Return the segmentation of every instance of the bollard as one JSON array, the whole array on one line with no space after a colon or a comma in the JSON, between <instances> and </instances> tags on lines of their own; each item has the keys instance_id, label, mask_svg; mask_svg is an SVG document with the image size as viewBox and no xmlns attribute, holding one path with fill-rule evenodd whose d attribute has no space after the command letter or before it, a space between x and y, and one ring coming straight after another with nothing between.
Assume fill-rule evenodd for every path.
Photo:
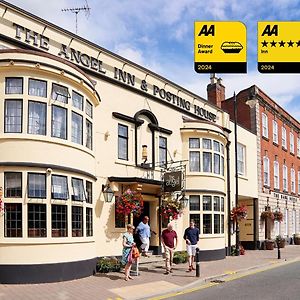
<instances>
[{"instance_id":1,"label":"bollard","mask_svg":"<svg viewBox=\"0 0 300 300\"><path fill-rule=\"evenodd\" d=\"M197 246L196 251L195 259L196 261L196 277L200 277L200 250Z\"/></svg>"},{"instance_id":2,"label":"bollard","mask_svg":"<svg viewBox=\"0 0 300 300\"><path fill-rule=\"evenodd\" d=\"M277 245L278 255L278 259L281 259L281 256L279 243L277 240Z\"/></svg>"}]
</instances>

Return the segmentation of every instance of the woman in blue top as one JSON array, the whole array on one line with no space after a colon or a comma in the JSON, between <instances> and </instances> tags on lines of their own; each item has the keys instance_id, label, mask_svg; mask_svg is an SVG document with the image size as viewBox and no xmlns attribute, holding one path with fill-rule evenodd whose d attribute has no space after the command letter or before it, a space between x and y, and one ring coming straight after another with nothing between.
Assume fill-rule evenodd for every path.
<instances>
[{"instance_id":1,"label":"woman in blue top","mask_svg":"<svg viewBox=\"0 0 300 300\"><path fill-rule=\"evenodd\" d=\"M134 247L135 245L133 237L134 226L130 224L128 224L127 227L127 231L123 236L123 248L122 257L121 261L124 266L125 264L125 280L128 281L128 279L133 279L130 275L131 265L132 267L132 261L130 258L130 253L132 249L133 245Z\"/></svg>"}]
</instances>

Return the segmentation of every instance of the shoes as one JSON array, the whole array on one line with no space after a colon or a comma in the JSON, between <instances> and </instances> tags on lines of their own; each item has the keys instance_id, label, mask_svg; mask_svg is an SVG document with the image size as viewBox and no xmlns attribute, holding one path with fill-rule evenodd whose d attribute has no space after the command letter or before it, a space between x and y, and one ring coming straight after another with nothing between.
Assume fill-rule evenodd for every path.
<instances>
[{"instance_id":1,"label":"shoes","mask_svg":"<svg viewBox=\"0 0 300 300\"><path fill-rule=\"evenodd\" d=\"M173 270L171 268L169 272L172 273L173 273Z\"/></svg>"},{"instance_id":2,"label":"shoes","mask_svg":"<svg viewBox=\"0 0 300 300\"><path fill-rule=\"evenodd\" d=\"M196 270L193 265L192 267L191 265L192 270Z\"/></svg>"},{"instance_id":3,"label":"shoes","mask_svg":"<svg viewBox=\"0 0 300 300\"><path fill-rule=\"evenodd\" d=\"M133 280L134 278L132 276L128 276L129 279Z\"/></svg>"},{"instance_id":4,"label":"shoes","mask_svg":"<svg viewBox=\"0 0 300 300\"><path fill-rule=\"evenodd\" d=\"M167 271L163 274L165 275L169 275L170 273L171 272Z\"/></svg>"},{"instance_id":5,"label":"shoes","mask_svg":"<svg viewBox=\"0 0 300 300\"><path fill-rule=\"evenodd\" d=\"M142 256L150 258L148 257L150 257L146 252L142 252Z\"/></svg>"},{"instance_id":6,"label":"shoes","mask_svg":"<svg viewBox=\"0 0 300 300\"><path fill-rule=\"evenodd\" d=\"M125 277L124 280L127 281L130 279L127 277Z\"/></svg>"},{"instance_id":7,"label":"shoes","mask_svg":"<svg viewBox=\"0 0 300 300\"><path fill-rule=\"evenodd\" d=\"M185 272L191 272L193 270L192 266L189 266L189 269Z\"/></svg>"}]
</instances>

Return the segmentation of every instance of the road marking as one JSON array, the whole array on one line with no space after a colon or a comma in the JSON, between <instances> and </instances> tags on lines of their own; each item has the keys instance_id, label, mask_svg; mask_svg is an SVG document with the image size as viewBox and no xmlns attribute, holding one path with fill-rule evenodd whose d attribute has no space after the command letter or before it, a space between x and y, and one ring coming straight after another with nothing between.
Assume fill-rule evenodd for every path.
<instances>
[{"instance_id":1,"label":"road marking","mask_svg":"<svg viewBox=\"0 0 300 300\"><path fill-rule=\"evenodd\" d=\"M293 261L285 262L287 261L281 262L277 262L276 264L275 260L272 265L267 266L260 269L249 271L244 272L246 273L238 274L222 279L226 282L232 281L238 279L258 273L266 271L283 266L291 264L295 262L295 260L291 260ZM221 283L216 283L210 282L203 285L197 287L184 290L167 294L160 296L159 296L147 299L150 300L159 300L166 299L171 297L175 297L181 295L188 294L197 291L215 286L220 284Z\"/></svg>"},{"instance_id":2,"label":"road marking","mask_svg":"<svg viewBox=\"0 0 300 300\"><path fill-rule=\"evenodd\" d=\"M225 271L225 274L236 274L238 272L234 271Z\"/></svg>"},{"instance_id":3,"label":"road marking","mask_svg":"<svg viewBox=\"0 0 300 300\"><path fill-rule=\"evenodd\" d=\"M181 295L192 293L192 292L200 290L217 285L219 284L217 283L213 283L209 282L209 283L202 285L199 287L192 288L185 290L172 293L164 295L151 298L147 299L150 300L160 300L165 299L171 297L175 297Z\"/></svg>"}]
</instances>

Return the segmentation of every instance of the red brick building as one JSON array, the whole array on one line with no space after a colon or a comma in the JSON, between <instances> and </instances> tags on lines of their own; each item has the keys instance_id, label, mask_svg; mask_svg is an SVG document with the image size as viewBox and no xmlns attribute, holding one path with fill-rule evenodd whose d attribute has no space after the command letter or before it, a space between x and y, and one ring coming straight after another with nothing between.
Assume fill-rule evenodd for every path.
<instances>
[{"instance_id":1,"label":"red brick building","mask_svg":"<svg viewBox=\"0 0 300 300\"><path fill-rule=\"evenodd\" d=\"M258 185L259 189L258 194L258 199L254 199L253 203L254 227L255 237L253 242L245 243L249 247L261 247L264 240L274 238L278 235L282 236L290 243L292 243L294 234L300 231L300 205L299 201L300 189L300 123L258 87L254 85L237 93L236 97L237 109L237 123L256 134L257 138ZM229 113L232 120L234 119L234 96L225 100L225 88L222 84L220 79L212 78L210 83L207 88L209 101L217 105ZM279 210L283 215L282 221L268 219L264 220L261 217L261 213L265 210L277 213Z\"/></svg>"}]
</instances>

